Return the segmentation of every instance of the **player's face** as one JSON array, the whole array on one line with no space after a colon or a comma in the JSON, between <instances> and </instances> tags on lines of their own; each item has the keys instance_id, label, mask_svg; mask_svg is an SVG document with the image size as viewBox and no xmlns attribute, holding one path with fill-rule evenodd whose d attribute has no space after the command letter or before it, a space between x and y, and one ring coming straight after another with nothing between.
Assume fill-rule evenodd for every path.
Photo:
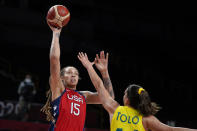
<instances>
[{"instance_id":1,"label":"player's face","mask_svg":"<svg viewBox=\"0 0 197 131\"><path fill-rule=\"evenodd\" d=\"M78 70L76 68L72 67L68 67L65 69L64 76L62 78L68 86L76 86L78 82L79 76Z\"/></svg>"}]
</instances>

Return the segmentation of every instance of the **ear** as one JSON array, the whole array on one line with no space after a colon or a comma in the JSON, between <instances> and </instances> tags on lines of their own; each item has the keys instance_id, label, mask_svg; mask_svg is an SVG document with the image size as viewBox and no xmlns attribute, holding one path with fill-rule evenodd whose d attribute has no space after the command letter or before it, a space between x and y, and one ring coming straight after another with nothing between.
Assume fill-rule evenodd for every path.
<instances>
[{"instance_id":1,"label":"ear","mask_svg":"<svg viewBox=\"0 0 197 131\"><path fill-rule=\"evenodd\" d=\"M61 78L63 77L60 77L63 84L64 85L65 85L65 81Z\"/></svg>"},{"instance_id":2,"label":"ear","mask_svg":"<svg viewBox=\"0 0 197 131\"><path fill-rule=\"evenodd\" d=\"M125 99L126 105L130 105L130 102L128 98L126 97Z\"/></svg>"}]
</instances>

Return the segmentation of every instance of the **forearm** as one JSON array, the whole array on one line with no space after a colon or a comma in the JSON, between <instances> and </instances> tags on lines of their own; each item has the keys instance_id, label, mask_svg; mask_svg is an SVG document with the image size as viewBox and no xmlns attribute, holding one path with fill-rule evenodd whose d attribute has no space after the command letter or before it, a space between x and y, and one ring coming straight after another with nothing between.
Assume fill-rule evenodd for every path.
<instances>
[{"instance_id":1,"label":"forearm","mask_svg":"<svg viewBox=\"0 0 197 131\"><path fill-rule=\"evenodd\" d=\"M59 41L60 33L58 32L53 32L53 36L51 45L50 54L50 59L54 58L59 59L60 57L60 50Z\"/></svg>"},{"instance_id":2,"label":"forearm","mask_svg":"<svg viewBox=\"0 0 197 131\"><path fill-rule=\"evenodd\" d=\"M109 93L112 98L114 99L115 97L112 84L110 78L108 71L109 70L104 70L106 71L102 71L101 73L104 85L104 86Z\"/></svg>"},{"instance_id":3,"label":"forearm","mask_svg":"<svg viewBox=\"0 0 197 131\"><path fill-rule=\"evenodd\" d=\"M53 30L53 34L52 41L50 51L50 71L51 81L52 85L51 83L51 89L52 87L54 88L58 87L56 86L58 85L54 84L60 81L60 47L59 42L60 32L54 31Z\"/></svg>"},{"instance_id":4,"label":"forearm","mask_svg":"<svg viewBox=\"0 0 197 131\"><path fill-rule=\"evenodd\" d=\"M92 66L91 66L87 68L88 73L91 80L94 86L98 93L99 97L101 101L101 103L103 103L104 104L106 99L110 96L109 95L104 87L103 83L101 79L96 72Z\"/></svg>"},{"instance_id":5,"label":"forearm","mask_svg":"<svg viewBox=\"0 0 197 131\"><path fill-rule=\"evenodd\" d=\"M174 127L173 126L172 131L197 131L197 129L192 129L179 127Z\"/></svg>"},{"instance_id":6,"label":"forearm","mask_svg":"<svg viewBox=\"0 0 197 131\"><path fill-rule=\"evenodd\" d=\"M102 84L102 80L101 79L96 72L92 66L89 66L87 69L89 76L93 84L97 91L99 89L101 84Z\"/></svg>"}]
</instances>

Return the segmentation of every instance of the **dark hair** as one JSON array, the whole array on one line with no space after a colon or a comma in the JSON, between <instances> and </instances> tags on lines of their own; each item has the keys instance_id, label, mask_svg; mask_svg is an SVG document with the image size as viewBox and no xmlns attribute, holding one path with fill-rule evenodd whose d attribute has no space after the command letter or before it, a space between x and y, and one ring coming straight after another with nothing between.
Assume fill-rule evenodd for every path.
<instances>
[{"instance_id":1,"label":"dark hair","mask_svg":"<svg viewBox=\"0 0 197 131\"><path fill-rule=\"evenodd\" d=\"M151 101L151 100L147 91L142 88L142 87L138 85L132 84L133 85L129 85L127 89L127 96L130 102L130 106L131 106L136 109L142 114L145 116L154 115L160 110L160 108L156 103L152 102Z\"/></svg>"},{"instance_id":2,"label":"dark hair","mask_svg":"<svg viewBox=\"0 0 197 131\"><path fill-rule=\"evenodd\" d=\"M60 76L63 76L65 72L65 69L68 67L63 67L65 68L61 69L60 74Z\"/></svg>"}]
</instances>

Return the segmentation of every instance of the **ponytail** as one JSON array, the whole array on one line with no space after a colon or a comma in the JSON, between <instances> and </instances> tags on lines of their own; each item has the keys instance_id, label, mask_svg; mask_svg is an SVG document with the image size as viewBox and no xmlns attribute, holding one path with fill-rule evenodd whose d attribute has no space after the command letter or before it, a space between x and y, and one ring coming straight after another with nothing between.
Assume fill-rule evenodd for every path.
<instances>
[{"instance_id":1,"label":"ponytail","mask_svg":"<svg viewBox=\"0 0 197 131\"><path fill-rule=\"evenodd\" d=\"M46 120L49 121L55 122L55 120L51 113L51 109L52 109L51 105L51 101L52 93L50 89L46 92L47 101L43 107L41 109L41 113L42 111L45 115L46 113Z\"/></svg>"},{"instance_id":2,"label":"ponytail","mask_svg":"<svg viewBox=\"0 0 197 131\"><path fill-rule=\"evenodd\" d=\"M127 89L127 95L130 102L130 106L131 106L137 110L142 114L145 116L154 115L160 110L160 108L156 103L152 102L151 101L151 100L147 91L142 88L142 87L138 85L132 84L133 85L129 85Z\"/></svg>"},{"instance_id":3,"label":"ponytail","mask_svg":"<svg viewBox=\"0 0 197 131\"><path fill-rule=\"evenodd\" d=\"M148 92L144 90L144 91L141 92L141 94L139 94L139 103L137 107L137 108L144 116L155 115L160 109L160 108L156 103L152 102L151 102Z\"/></svg>"}]
</instances>

